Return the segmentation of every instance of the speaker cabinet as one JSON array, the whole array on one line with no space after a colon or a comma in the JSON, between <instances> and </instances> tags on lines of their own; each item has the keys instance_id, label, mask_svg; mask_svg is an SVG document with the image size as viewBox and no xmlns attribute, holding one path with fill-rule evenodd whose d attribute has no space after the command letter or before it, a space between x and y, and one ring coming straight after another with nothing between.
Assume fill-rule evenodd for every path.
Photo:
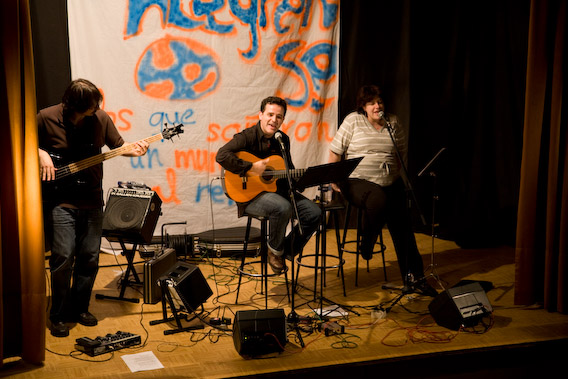
<instances>
[{"instance_id":1,"label":"speaker cabinet","mask_svg":"<svg viewBox=\"0 0 568 379\"><path fill-rule=\"evenodd\" d=\"M208 300L213 293L205 278L197 266L179 260L162 278L167 280L169 288L174 290L169 293L189 312L193 312L200 306Z\"/></svg>"},{"instance_id":2,"label":"speaker cabinet","mask_svg":"<svg viewBox=\"0 0 568 379\"><path fill-rule=\"evenodd\" d=\"M122 188L113 188L109 190L109 195L104 213L103 222L103 235L110 241L121 239L125 242L142 243L147 243L151 242L160 212L162 201L154 191Z\"/></svg>"},{"instance_id":3,"label":"speaker cabinet","mask_svg":"<svg viewBox=\"0 0 568 379\"><path fill-rule=\"evenodd\" d=\"M477 325L480 319L492 313L492 307L480 283L474 281L473 283L448 289L437 296L429 305L429 310L432 316L438 325L457 331L462 327L469 327Z\"/></svg>"},{"instance_id":4,"label":"speaker cabinet","mask_svg":"<svg viewBox=\"0 0 568 379\"><path fill-rule=\"evenodd\" d=\"M283 309L271 309L263 310L237 311L233 329L233 339L236 350L240 355L249 356L261 355L276 351L281 351L286 342L286 334L285 315Z\"/></svg>"}]
</instances>

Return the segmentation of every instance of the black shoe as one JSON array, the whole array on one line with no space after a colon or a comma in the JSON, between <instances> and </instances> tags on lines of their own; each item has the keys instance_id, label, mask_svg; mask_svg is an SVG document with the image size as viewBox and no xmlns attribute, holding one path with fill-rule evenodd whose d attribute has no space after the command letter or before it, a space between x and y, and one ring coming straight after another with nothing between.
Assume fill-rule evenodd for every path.
<instances>
[{"instance_id":1,"label":"black shoe","mask_svg":"<svg viewBox=\"0 0 568 379\"><path fill-rule=\"evenodd\" d=\"M422 282L414 287L415 291L420 294L431 297L435 297L439 294L438 293L431 285L426 282Z\"/></svg>"},{"instance_id":2,"label":"black shoe","mask_svg":"<svg viewBox=\"0 0 568 379\"><path fill-rule=\"evenodd\" d=\"M369 261L367 260L371 260L373 257L373 253L370 251L361 251L360 254L363 259Z\"/></svg>"},{"instance_id":3,"label":"black shoe","mask_svg":"<svg viewBox=\"0 0 568 379\"><path fill-rule=\"evenodd\" d=\"M291 261L295 256L299 255L299 251L294 251L294 253L293 255L287 247L286 249L285 247L283 256L286 260Z\"/></svg>"},{"instance_id":4,"label":"black shoe","mask_svg":"<svg viewBox=\"0 0 568 379\"><path fill-rule=\"evenodd\" d=\"M99 323L95 316L88 312L86 312L78 315L77 319L78 323L79 323L85 326L95 326Z\"/></svg>"},{"instance_id":5,"label":"black shoe","mask_svg":"<svg viewBox=\"0 0 568 379\"><path fill-rule=\"evenodd\" d=\"M52 322L51 325L51 334L56 337L67 337L69 334L69 329L66 325L66 324L60 321L56 322Z\"/></svg>"}]
</instances>

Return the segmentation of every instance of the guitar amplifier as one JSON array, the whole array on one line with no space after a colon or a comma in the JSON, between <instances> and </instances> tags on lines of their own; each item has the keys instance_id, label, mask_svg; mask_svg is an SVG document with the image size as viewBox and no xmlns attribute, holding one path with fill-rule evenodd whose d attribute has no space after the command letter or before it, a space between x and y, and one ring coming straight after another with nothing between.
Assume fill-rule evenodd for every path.
<instances>
[{"instance_id":1,"label":"guitar amplifier","mask_svg":"<svg viewBox=\"0 0 568 379\"><path fill-rule=\"evenodd\" d=\"M215 257L221 257L237 255L243 252L246 227L233 227L206 231L193 235L193 251L195 256L206 254ZM251 257L259 254L261 246L261 238L260 229L251 227L246 255Z\"/></svg>"},{"instance_id":2,"label":"guitar amplifier","mask_svg":"<svg viewBox=\"0 0 568 379\"><path fill-rule=\"evenodd\" d=\"M116 241L121 239L125 242L142 243L150 243L160 214L162 201L158 195L153 191L149 190L122 188L110 188L109 194L103 217L103 235L110 241Z\"/></svg>"}]
</instances>

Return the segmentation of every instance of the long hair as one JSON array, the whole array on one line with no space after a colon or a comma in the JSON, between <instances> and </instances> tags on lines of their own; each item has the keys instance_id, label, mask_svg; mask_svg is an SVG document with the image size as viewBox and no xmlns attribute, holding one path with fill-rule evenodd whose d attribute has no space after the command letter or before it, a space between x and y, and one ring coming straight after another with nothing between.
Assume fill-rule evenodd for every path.
<instances>
[{"instance_id":1,"label":"long hair","mask_svg":"<svg viewBox=\"0 0 568 379\"><path fill-rule=\"evenodd\" d=\"M364 109L367 103L377 99L382 103L383 99L380 88L375 85L364 85L358 90L356 104L357 108L356 111L361 114L367 116L367 115Z\"/></svg>"},{"instance_id":2,"label":"long hair","mask_svg":"<svg viewBox=\"0 0 568 379\"><path fill-rule=\"evenodd\" d=\"M101 93L93 83L85 79L76 79L69 84L63 95L62 100L64 113L68 114L79 113L83 113L94 107L98 107L101 103L103 98Z\"/></svg>"}]
</instances>

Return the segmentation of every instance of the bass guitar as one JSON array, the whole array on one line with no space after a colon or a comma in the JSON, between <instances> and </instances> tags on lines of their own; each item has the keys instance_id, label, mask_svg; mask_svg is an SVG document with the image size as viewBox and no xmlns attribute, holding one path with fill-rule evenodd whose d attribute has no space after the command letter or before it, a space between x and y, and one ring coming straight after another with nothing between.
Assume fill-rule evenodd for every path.
<instances>
[{"instance_id":1,"label":"bass guitar","mask_svg":"<svg viewBox=\"0 0 568 379\"><path fill-rule=\"evenodd\" d=\"M58 167L57 162L62 160L62 157L49 153L56 166L55 174L55 178L49 181L43 181L44 191L53 191L62 179L67 178L66 183L70 180L72 175L76 174L83 170L101 163L109 159L134 151L136 146L135 143L129 143L103 153L86 158L76 162L71 163ZM183 123L169 128L165 128L161 133L153 135L139 141L140 142L144 141L150 144L151 143L164 139L170 139L174 136L183 133Z\"/></svg>"},{"instance_id":2,"label":"bass guitar","mask_svg":"<svg viewBox=\"0 0 568 379\"><path fill-rule=\"evenodd\" d=\"M268 165L262 175L251 175L241 176L222 169L223 185L223 189L226 195L231 199L237 202L248 202L262 192L276 192L277 187L276 183L277 179L286 178L286 172L284 159L280 156L276 155L268 156ZM239 158L253 163L263 159L247 152L241 151L235 154ZM306 169L293 169L289 171L292 178L299 178L305 173Z\"/></svg>"}]
</instances>

